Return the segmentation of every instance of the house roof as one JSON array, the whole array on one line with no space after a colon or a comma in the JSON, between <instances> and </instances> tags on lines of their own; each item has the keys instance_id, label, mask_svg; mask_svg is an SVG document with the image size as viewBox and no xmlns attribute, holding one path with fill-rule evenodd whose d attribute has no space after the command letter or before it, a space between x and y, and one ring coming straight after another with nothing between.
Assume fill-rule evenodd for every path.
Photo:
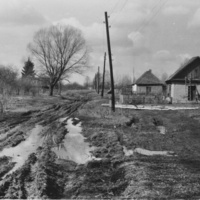
<instances>
[{"instance_id":1,"label":"house roof","mask_svg":"<svg viewBox=\"0 0 200 200\"><path fill-rule=\"evenodd\" d=\"M135 84L140 85L163 85L163 83L153 74L151 70L146 71L144 74L143 74L136 80Z\"/></svg>"},{"instance_id":2,"label":"house roof","mask_svg":"<svg viewBox=\"0 0 200 200\"><path fill-rule=\"evenodd\" d=\"M177 82L181 82L185 81L185 79L189 73L195 69L196 67L200 66L200 57L198 56L194 57L193 57L189 60L176 71L175 72L175 73L170 76L166 81L166 83Z\"/></svg>"}]
</instances>

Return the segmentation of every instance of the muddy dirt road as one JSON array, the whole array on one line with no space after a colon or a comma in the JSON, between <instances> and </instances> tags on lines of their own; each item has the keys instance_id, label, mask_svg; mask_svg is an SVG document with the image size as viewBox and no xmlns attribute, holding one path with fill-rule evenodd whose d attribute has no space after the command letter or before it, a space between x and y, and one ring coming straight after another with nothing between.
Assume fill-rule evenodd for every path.
<instances>
[{"instance_id":1,"label":"muddy dirt road","mask_svg":"<svg viewBox=\"0 0 200 200\"><path fill-rule=\"evenodd\" d=\"M61 198L63 194L65 182L68 177L67 175L70 170L74 170L77 165L74 161L67 161L72 159L60 158L59 153L59 149L63 150L65 147L64 143L66 134L69 133L69 127L66 127L66 123L73 113L81 106L83 106L86 101L85 99L73 100L59 100L55 98L56 103L45 101L43 98L43 106L41 101L39 110L33 110L24 112L23 108L21 113L18 107L16 112L8 112L0 118L1 127L0 134L0 163L1 167L0 172L0 198L7 198ZM76 122L72 117L71 121ZM31 101L26 104L30 105ZM63 151L63 154L68 152Z\"/></svg>"},{"instance_id":2,"label":"muddy dirt road","mask_svg":"<svg viewBox=\"0 0 200 200\"><path fill-rule=\"evenodd\" d=\"M74 96L61 97L24 99L20 100L15 110L11 110L0 117L0 199L25 199L30 198L49 199L73 199L80 198L94 199L109 198L113 199L126 198L174 198L200 198L200 192L200 117L199 110L154 111L138 110L127 110L117 109L115 113L111 113L107 107L102 107L101 103L107 103L108 99L101 99L91 92L91 95L82 94Z\"/></svg>"}]
</instances>

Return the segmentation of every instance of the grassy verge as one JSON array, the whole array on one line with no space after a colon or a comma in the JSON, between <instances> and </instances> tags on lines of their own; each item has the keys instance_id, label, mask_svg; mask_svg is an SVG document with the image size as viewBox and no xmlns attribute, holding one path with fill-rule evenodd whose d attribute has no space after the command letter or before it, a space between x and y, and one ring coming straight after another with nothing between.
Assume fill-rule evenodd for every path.
<instances>
[{"instance_id":1,"label":"grassy verge","mask_svg":"<svg viewBox=\"0 0 200 200\"><path fill-rule=\"evenodd\" d=\"M134 198L198 198L200 195L200 169L199 165L200 161L200 125L198 120L200 116L199 110L160 111L150 110L136 110L116 109L116 113L112 113L108 107L102 107L101 104L107 101L99 98L86 104L83 108L79 110L79 117L83 122L83 133L92 145L97 147L93 153L97 157L109 159L116 170L122 169L124 178L120 179L121 183L129 182L126 186L121 188L119 194L113 193L114 196ZM142 148L153 151L173 151L176 156L169 157L165 156L146 156L135 153L128 157L125 156L122 148L124 145L129 151L137 148ZM166 134L161 134L157 128L158 124L164 126L166 130Z\"/></svg>"}]
</instances>

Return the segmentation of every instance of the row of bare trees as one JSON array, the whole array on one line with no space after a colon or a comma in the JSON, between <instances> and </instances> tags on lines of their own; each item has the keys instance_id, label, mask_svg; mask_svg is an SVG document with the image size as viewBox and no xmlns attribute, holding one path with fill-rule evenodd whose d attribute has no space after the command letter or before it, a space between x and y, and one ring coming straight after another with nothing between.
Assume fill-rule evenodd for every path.
<instances>
[{"instance_id":1,"label":"row of bare trees","mask_svg":"<svg viewBox=\"0 0 200 200\"><path fill-rule=\"evenodd\" d=\"M97 91L99 86L99 89L102 88L103 82L103 74L99 73L96 73L93 80L92 85L94 90L95 88ZM109 71L106 71L105 73L104 84L104 88L106 89L110 89L110 76Z\"/></svg>"},{"instance_id":2,"label":"row of bare trees","mask_svg":"<svg viewBox=\"0 0 200 200\"><path fill-rule=\"evenodd\" d=\"M25 64L25 65L22 71L22 77L12 66L8 66L0 65L0 113L3 113L6 109L12 105L14 101L14 97L20 95L32 95L34 96L38 94L43 90L42 87L44 85L49 85L41 78L43 77L35 77L35 73L33 74L31 73L35 70L33 70L33 64L29 59ZM32 70L29 69L32 64Z\"/></svg>"},{"instance_id":3,"label":"row of bare trees","mask_svg":"<svg viewBox=\"0 0 200 200\"><path fill-rule=\"evenodd\" d=\"M53 26L46 28L41 29L35 33L34 37L32 42L28 44L28 48L37 67L37 74L34 68L34 65L30 58L26 61L20 77L12 68L8 67L0 66L0 97L1 107L3 108L4 102L8 102L9 97L7 96L20 94L21 90L22 91L29 94L30 92L35 93L42 88L49 88L49 95L52 96L54 91L55 87L61 88L61 82L64 80L68 80L72 74L76 73L81 74L87 69L88 57L88 48L85 40L80 30L71 26Z\"/></svg>"},{"instance_id":4,"label":"row of bare trees","mask_svg":"<svg viewBox=\"0 0 200 200\"><path fill-rule=\"evenodd\" d=\"M11 99L12 94L17 92L19 88L19 82L17 74L18 73L14 70L13 70L11 66L6 67L6 66L1 65L0 68L0 113L3 113L5 109L12 99L12 97Z\"/></svg>"},{"instance_id":5,"label":"row of bare trees","mask_svg":"<svg viewBox=\"0 0 200 200\"><path fill-rule=\"evenodd\" d=\"M116 76L115 83L115 88L119 89L123 89L121 88L131 85L133 82L132 78L128 75L126 75L118 76L120 75ZM93 82L92 84L94 89L97 89L98 85L100 89L102 88L102 84L103 76L101 73L96 73L94 77ZM106 71L105 76L105 81L104 85L105 89L110 89L110 76L109 71Z\"/></svg>"}]
</instances>

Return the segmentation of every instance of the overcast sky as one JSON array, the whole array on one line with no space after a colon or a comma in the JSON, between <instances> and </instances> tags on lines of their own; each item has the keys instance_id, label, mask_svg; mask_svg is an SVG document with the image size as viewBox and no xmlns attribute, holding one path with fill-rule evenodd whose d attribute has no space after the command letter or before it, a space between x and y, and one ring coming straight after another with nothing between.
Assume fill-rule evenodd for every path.
<instances>
[{"instance_id":1,"label":"overcast sky","mask_svg":"<svg viewBox=\"0 0 200 200\"><path fill-rule=\"evenodd\" d=\"M124 74L132 77L134 71L134 76L137 78L148 69L152 69L153 73L160 77L166 72L170 75L176 70L185 59L200 55L200 0L103 0L0 0L0 64L8 65L14 65L20 72L23 66L23 60L28 57L27 45L32 39L35 32L42 27L49 26L53 24L69 24L81 29L91 49L90 58L90 64L94 67L86 74L92 78L99 65L102 69L104 52L107 51L106 40L106 34L104 20L104 12L107 11L110 16L109 21L111 26L110 31L112 53L113 55L113 63L115 79ZM71 81L83 81L85 78L75 77ZM109 69L108 62L106 68Z\"/></svg>"}]
</instances>

